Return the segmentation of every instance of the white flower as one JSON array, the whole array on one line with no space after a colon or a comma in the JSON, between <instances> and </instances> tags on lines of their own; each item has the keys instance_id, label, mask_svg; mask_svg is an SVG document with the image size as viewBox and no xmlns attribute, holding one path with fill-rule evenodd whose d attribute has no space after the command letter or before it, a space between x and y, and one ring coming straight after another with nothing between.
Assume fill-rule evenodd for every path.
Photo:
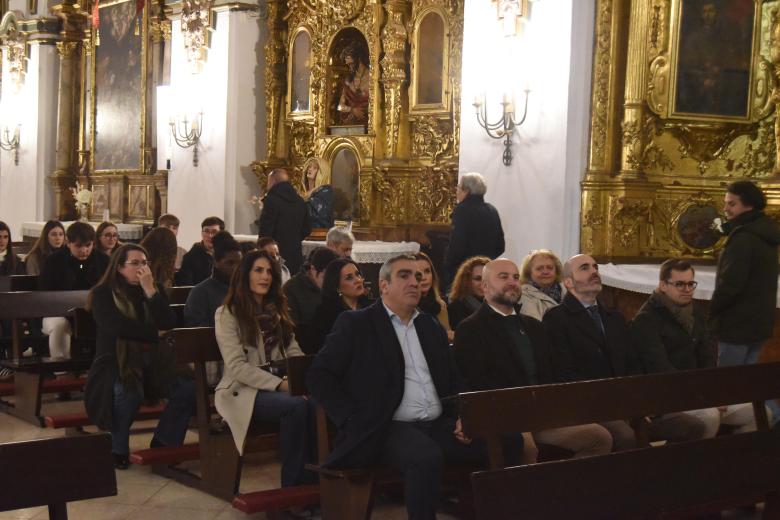
<instances>
[{"instance_id":1,"label":"white flower","mask_svg":"<svg viewBox=\"0 0 780 520\"><path fill-rule=\"evenodd\" d=\"M723 234L722 223L722 219L718 217L716 217L713 221L711 227L712 229L716 230L722 234Z\"/></svg>"},{"instance_id":2,"label":"white flower","mask_svg":"<svg viewBox=\"0 0 780 520\"><path fill-rule=\"evenodd\" d=\"M91 202L92 198L92 192L81 184L77 183L75 188L69 188L75 201L80 204L87 205Z\"/></svg>"}]
</instances>

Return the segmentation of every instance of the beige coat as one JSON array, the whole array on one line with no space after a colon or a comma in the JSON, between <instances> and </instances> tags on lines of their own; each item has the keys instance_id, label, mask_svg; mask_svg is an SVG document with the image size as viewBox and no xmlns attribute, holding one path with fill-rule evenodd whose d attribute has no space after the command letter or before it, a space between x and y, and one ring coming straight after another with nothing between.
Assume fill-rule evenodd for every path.
<instances>
[{"instance_id":1,"label":"beige coat","mask_svg":"<svg viewBox=\"0 0 780 520\"><path fill-rule=\"evenodd\" d=\"M522 295L520 300L521 308L520 313L524 315L532 317L540 321L547 310L560 304L553 299L531 284L524 284L522 287ZM562 285L562 297L567 293L566 289Z\"/></svg>"},{"instance_id":2,"label":"beige coat","mask_svg":"<svg viewBox=\"0 0 780 520\"><path fill-rule=\"evenodd\" d=\"M238 452L243 453L245 439L251 422L257 390L274 392L283 379L259 367L266 363L265 352L261 337L256 345L248 345L241 342L238 320L222 305L215 313L215 332L220 351L224 361L224 369L222 378L216 388L215 397L215 404L218 412L227 422L230 427ZM277 348L272 351L272 360L278 360L283 358L304 355L294 337L283 353Z\"/></svg>"}]
</instances>

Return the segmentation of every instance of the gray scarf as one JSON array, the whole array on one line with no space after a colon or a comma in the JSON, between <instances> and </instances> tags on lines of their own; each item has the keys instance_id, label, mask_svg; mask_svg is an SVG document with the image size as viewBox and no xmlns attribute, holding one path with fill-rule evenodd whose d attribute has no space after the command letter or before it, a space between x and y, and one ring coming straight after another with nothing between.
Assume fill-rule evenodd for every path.
<instances>
[{"instance_id":1,"label":"gray scarf","mask_svg":"<svg viewBox=\"0 0 780 520\"><path fill-rule=\"evenodd\" d=\"M693 312L693 303L684 306L680 306L676 304L664 294L655 289L652 295L653 298L667 308L674 318L689 334L693 333L695 320Z\"/></svg>"}]
</instances>

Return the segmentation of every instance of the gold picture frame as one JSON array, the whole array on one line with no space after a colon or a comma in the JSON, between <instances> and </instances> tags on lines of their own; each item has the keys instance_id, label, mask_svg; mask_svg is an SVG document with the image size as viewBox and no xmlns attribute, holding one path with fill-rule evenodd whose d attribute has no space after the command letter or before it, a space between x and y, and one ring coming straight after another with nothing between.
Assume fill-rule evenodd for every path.
<instances>
[{"instance_id":1,"label":"gold picture frame","mask_svg":"<svg viewBox=\"0 0 780 520\"><path fill-rule=\"evenodd\" d=\"M414 26L414 34L412 42L411 79L409 88L410 114L426 114L445 113L449 111L451 95L451 89L449 83L449 62L450 30L447 15L441 7L428 7L420 10L415 19ZM435 37L435 27L429 24L424 28L422 26L437 16L441 23L441 48L437 57L438 49L432 48L423 41L422 32ZM440 59L440 82L427 80L422 76L433 69ZM440 84L439 101L432 101L431 96L425 94L421 95L421 90L436 89Z\"/></svg>"},{"instance_id":2,"label":"gold picture frame","mask_svg":"<svg viewBox=\"0 0 780 520\"><path fill-rule=\"evenodd\" d=\"M97 31L93 28L90 40L89 109L89 171L95 174L144 174L151 166L151 155L146 153L150 145L149 125L147 117L149 55L148 51L149 25L148 4L137 17L133 0L111 0L98 4L102 23ZM138 139L134 138L128 142L127 116L138 121ZM127 77L115 79L118 70L129 71ZM137 64L131 61L137 57ZM103 149L111 150L104 154ZM118 85L117 90L111 87ZM113 99L117 94L121 97Z\"/></svg>"},{"instance_id":3,"label":"gold picture frame","mask_svg":"<svg viewBox=\"0 0 780 520\"><path fill-rule=\"evenodd\" d=\"M287 110L288 118L292 120L309 119L313 118L312 79L311 74L313 42L310 28L306 26L300 26L292 34L289 41L287 67L288 65L287 98ZM303 45L305 41L298 38L307 37L308 53L304 53L307 61L301 64L299 60L304 57L295 52L298 45ZM305 106L301 102L304 96L298 97L301 92L305 92Z\"/></svg>"}]
</instances>

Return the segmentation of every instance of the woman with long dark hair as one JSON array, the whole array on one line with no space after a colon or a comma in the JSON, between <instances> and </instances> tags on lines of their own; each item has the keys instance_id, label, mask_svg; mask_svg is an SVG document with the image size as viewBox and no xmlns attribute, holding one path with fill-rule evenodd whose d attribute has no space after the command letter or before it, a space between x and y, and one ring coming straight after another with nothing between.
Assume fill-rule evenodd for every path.
<instances>
[{"instance_id":1,"label":"woman with long dark hair","mask_svg":"<svg viewBox=\"0 0 780 520\"><path fill-rule=\"evenodd\" d=\"M154 279L148 264L148 255L144 248L135 244L127 244L119 247L112 257L108 268L102 278L89 294L87 307L92 313L96 326L96 354L88 375L84 399L87 412L96 425L112 433L112 449L117 469L126 469L129 464L129 431L141 401L167 397L168 403L160 418L151 443L152 447L181 445L184 439L189 419L194 410L195 398L194 380L177 370L172 352L160 345L159 338L175 326L175 317L169 306L165 291Z\"/></svg>"},{"instance_id":2,"label":"woman with long dark hair","mask_svg":"<svg viewBox=\"0 0 780 520\"><path fill-rule=\"evenodd\" d=\"M11 231L7 224L1 221L0 222L0 275L11 275L20 274L21 268L21 263L16 257L15 253L13 252Z\"/></svg>"},{"instance_id":3,"label":"woman with long dark hair","mask_svg":"<svg viewBox=\"0 0 780 520\"><path fill-rule=\"evenodd\" d=\"M254 251L245 255L233 274L224 305L217 309L215 316L216 337L224 362L223 376L216 388L215 402L217 410L228 423L239 453L243 453L247 433L252 422L277 420L280 424L281 453L282 457L281 480L282 488L312 482L314 475L305 470L305 464L314 460L314 444L312 408L304 398L290 396L287 377L275 372L270 363L302 354L293 334L294 327L281 286L281 273L279 264L266 251Z\"/></svg>"},{"instance_id":4,"label":"woman with long dark hair","mask_svg":"<svg viewBox=\"0 0 780 520\"><path fill-rule=\"evenodd\" d=\"M315 350L306 354L315 354L323 345L326 337L330 332L337 318L342 312L366 307L371 303L365 294L364 278L357 264L351 258L339 258L330 262L325 271L322 289L322 300L317 308L312 325L314 338L312 345Z\"/></svg>"},{"instance_id":5,"label":"woman with long dark hair","mask_svg":"<svg viewBox=\"0 0 780 520\"><path fill-rule=\"evenodd\" d=\"M461 321L476 312L482 304L484 297L484 292L482 288L482 273L485 265L490 262L490 258L483 256L476 256L468 259L460 265L453 280L449 295L448 314L450 325L454 331Z\"/></svg>"},{"instance_id":6,"label":"woman with long dark hair","mask_svg":"<svg viewBox=\"0 0 780 520\"><path fill-rule=\"evenodd\" d=\"M149 254L150 268L154 279L165 288L173 286L177 253L177 242L175 234L169 229L164 227L158 227L152 229L141 242L141 246L145 248Z\"/></svg>"},{"instance_id":7,"label":"woman with long dark hair","mask_svg":"<svg viewBox=\"0 0 780 520\"><path fill-rule=\"evenodd\" d=\"M48 220L44 226L41 234L25 259L25 269L27 275L39 275L45 261L52 253L60 249L65 243L65 229L61 222L57 220Z\"/></svg>"},{"instance_id":8,"label":"woman with long dark hair","mask_svg":"<svg viewBox=\"0 0 780 520\"><path fill-rule=\"evenodd\" d=\"M422 275L419 283L421 292L421 297L419 305L419 309L435 317L446 331L450 342L453 342L454 334L450 326L446 305L440 295L439 286L439 279L432 262L428 255L419 251L414 255L417 260L417 266Z\"/></svg>"}]
</instances>

